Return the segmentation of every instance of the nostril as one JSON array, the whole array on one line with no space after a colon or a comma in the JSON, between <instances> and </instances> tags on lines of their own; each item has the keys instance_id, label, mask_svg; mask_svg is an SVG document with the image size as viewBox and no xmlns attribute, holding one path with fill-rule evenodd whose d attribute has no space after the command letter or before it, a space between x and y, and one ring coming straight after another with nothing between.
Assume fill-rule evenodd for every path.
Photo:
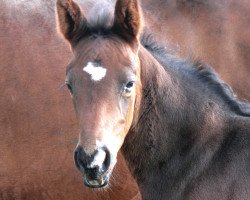
<instances>
[{"instance_id":1,"label":"nostril","mask_svg":"<svg viewBox=\"0 0 250 200\"><path fill-rule=\"evenodd\" d=\"M84 162L84 158L82 154L83 154L83 150L82 147L78 146L75 151L74 154L74 159L76 167L80 170L80 169L84 168L85 164Z\"/></svg>"},{"instance_id":2,"label":"nostril","mask_svg":"<svg viewBox=\"0 0 250 200\"><path fill-rule=\"evenodd\" d=\"M78 147L74 152L74 161L77 168L80 169L80 165L78 160L78 156L79 152L78 151Z\"/></svg>"},{"instance_id":3,"label":"nostril","mask_svg":"<svg viewBox=\"0 0 250 200\"><path fill-rule=\"evenodd\" d=\"M103 151L104 150L106 155L105 159L103 163L103 170L106 171L109 169L111 162L111 156L110 151L106 148L108 147L103 147Z\"/></svg>"}]
</instances>

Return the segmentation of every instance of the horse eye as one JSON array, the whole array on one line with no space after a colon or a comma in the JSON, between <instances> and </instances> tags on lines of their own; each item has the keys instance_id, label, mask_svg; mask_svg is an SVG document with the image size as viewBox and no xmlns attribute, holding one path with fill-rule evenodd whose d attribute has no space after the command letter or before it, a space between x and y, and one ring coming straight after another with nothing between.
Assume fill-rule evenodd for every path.
<instances>
[{"instance_id":1,"label":"horse eye","mask_svg":"<svg viewBox=\"0 0 250 200\"><path fill-rule=\"evenodd\" d=\"M125 96L129 96L132 91L133 87L134 87L134 83L136 82L133 81L129 81L124 88L124 92Z\"/></svg>"},{"instance_id":2,"label":"horse eye","mask_svg":"<svg viewBox=\"0 0 250 200\"><path fill-rule=\"evenodd\" d=\"M127 83L126 88L128 88L128 89L133 87L134 85L134 83L135 82L131 81Z\"/></svg>"}]
</instances>

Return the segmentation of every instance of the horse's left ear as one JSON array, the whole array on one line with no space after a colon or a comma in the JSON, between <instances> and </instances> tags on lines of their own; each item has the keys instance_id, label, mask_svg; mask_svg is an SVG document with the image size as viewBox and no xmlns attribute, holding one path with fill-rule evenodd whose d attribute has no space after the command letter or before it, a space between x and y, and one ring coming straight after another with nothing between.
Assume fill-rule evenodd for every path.
<instances>
[{"instance_id":1,"label":"horse's left ear","mask_svg":"<svg viewBox=\"0 0 250 200\"><path fill-rule=\"evenodd\" d=\"M114 21L114 27L113 25L114 32L124 38L126 41L131 42L138 40L140 35L143 22L140 5L138 0L117 0L115 8Z\"/></svg>"}]
</instances>

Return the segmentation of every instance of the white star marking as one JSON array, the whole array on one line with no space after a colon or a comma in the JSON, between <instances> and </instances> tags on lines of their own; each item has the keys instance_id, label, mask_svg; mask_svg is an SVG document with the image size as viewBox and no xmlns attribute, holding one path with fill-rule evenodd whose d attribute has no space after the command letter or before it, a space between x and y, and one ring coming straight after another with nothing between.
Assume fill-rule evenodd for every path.
<instances>
[{"instance_id":1,"label":"white star marking","mask_svg":"<svg viewBox=\"0 0 250 200\"><path fill-rule=\"evenodd\" d=\"M108 70L102 67L103 66L98 66L97 64L92 62L88 62L88 64L83 68L83 72L84 71L91 75L91 79L94 81L99 81L105 77L107 71Z\"/></svg>"}]
</instances>

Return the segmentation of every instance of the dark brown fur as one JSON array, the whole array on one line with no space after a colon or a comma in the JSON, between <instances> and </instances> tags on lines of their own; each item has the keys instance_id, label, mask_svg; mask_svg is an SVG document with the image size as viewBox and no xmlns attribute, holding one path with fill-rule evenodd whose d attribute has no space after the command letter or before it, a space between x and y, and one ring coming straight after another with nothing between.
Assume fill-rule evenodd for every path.
<instances>
[{"instance_id":1,"label":"dark brown fur","mask_svg":"<svg viewBox=\"0 0 250 200\"><path fill-rule=\"evenodd\" d=\"M162 69L156 70L158 63L151 62L149 58L145 59L145 55L141 54L141 62L150 67L143 72L147 78L143 83L144 92L139 123L132 127L128 134L122 149L132 172L139 183L143 199L188 199L247 199L249 195L249 178L250 174L248 169L250 162L249 153L250 137L249 133L250 125L250 105L239 102L234 96L224 83L219 80L216 74L207 67L199 65L198 71L194 65L188 61L177 59L161 51L153 50L149 50L157 58L162 57L161 62L165 68L172 76L177 75L176 79L178 87L183 88L189 103L186 108L182 103L175 104L176 100L175 94L177 89L167 84L168 78L163 84ZM200 106L195 103L200 100L203 102ZM148 74L154 74L149 79ZM204 91L210 93L207 97ZM195 109L201 109L199 114ZM195 92L200 91L200 95ZM213 120L211 114L214 113Z\"/></svg>"},{"instance_id":2,"label":"dark brown fur","mask_svg":"<svg viewBox=\"0 0 250 200\"><path fill-rule=\"evenodd\" d=\"M139 30L143 20L140 14L140 9L129 9L135 2L131 0L124 4L117 3L114 19L114 24L105 32L99 27L92 27L89 32L79 32L75 35L82 35L81 40L73 47L74 57L67 70L66 80L71 92L80 127L80 134L78 146L75 152L75 161L78 168L85 180L85 184L90 187L103 187L100 180L114 167L106 163L115 163L115 157L118 149L121 148L130 170L137 182L143 199L148 200L159 200L170 199L174 200L203 199L232 199L239 200L247 199L250 194L249 150L250 144L250 121L249 104L236 99L230 87L226 85L210 67L199 62L181 59L169 54L164 48L142 37L142 45L138 46L140 33L133 30ZM97 62L109 72L101 81L92 80L88 73L82 71L89 62ZM101 164L94 168L87 167L94 161L98 151L104 146L106 151L105 158ZM131 74L137 78L129 96L123 96L124 88L131 79ZM121 21L118 13L127 10ZM120 24L121 32L117 31L117 20ZM99 181L99 184L92 184L91 181ZM97 139L102 146L97 146ZM124 38L124 34L129 36Z\"/></svg>"}]
</instances>

